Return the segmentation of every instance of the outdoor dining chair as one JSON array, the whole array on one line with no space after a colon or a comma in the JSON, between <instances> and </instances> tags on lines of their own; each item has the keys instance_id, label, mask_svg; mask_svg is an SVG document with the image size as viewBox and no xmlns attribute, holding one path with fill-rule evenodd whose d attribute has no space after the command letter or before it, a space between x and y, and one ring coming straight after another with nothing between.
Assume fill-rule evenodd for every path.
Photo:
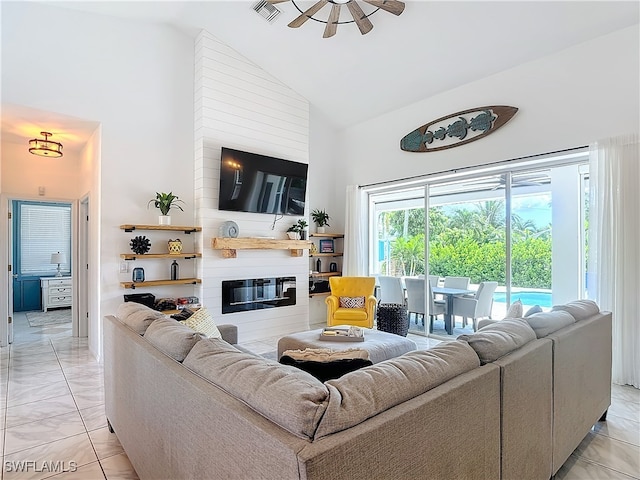
<instances>
[{"instance_id":1,"label":"outdoor dining chair","mask_svg":"<svg viewBox=\"0 0 640 480\"><path fill-rule=\"evenodd\" d=\"M478 319L483 318L491 318L491 314L493 303L493 296L498 284L497 282L481 282L474 296L453 297L453 319L457 316L462 316L462 326L465 327L467 322L467 318L471 318L473 323L473 330L477 331Z\"/></svg>"}]
</instances>

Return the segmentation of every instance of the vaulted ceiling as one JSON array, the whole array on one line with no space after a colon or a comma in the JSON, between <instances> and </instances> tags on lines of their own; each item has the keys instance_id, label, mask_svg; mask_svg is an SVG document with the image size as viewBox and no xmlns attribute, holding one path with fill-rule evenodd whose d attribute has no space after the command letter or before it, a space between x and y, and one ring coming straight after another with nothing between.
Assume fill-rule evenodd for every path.
<instances>
[{"instance_id":1,"label":"vaulted ceiling","mask_svg":"<svg viewBox=\"0 0 640 480\"><path fill-rule=\"evenodd\" d=\"M203 28L303 96L337 128L343 128L476 80L559 51L566 48L638 23L640 16L640 2L590 1L496 1L408 1L400 17L375 9L361 0L357 0L375 27L363 36L354 23L339 24L335 37L323 38L324 22L308 21L298 28L290 28L286 25L301 14L296 5L303 11L316 1L285 1L276 5L281 12L274 22L270 23L252 9L256 0L210 1L45 1L47 5L146 22L168 24L194 36ZM7 134L7 122L11 123L11 112L5 109L3 116L3 134ZM326 19L331 9L327 4L314 18ZM349 11L343 6L340 21L352 20ZM27 119L29 113L20 110L14 113ZM83 125L86 134L94 125ZM67 139L70 148L74 141Z\"/></svg>"}]
</instances>

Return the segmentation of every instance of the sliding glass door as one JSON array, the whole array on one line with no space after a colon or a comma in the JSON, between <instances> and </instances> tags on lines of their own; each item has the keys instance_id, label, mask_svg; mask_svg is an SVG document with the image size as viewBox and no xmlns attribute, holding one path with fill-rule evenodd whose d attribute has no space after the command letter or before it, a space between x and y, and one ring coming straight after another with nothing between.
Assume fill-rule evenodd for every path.
<instances>
[{"instance_id":1,"label":"sliding glass door","mask_svg":"<svg viewBox=\"0 0 640 480\"><path fill-rule=\"evenodd\" d=\"M404 187L370 194L370 205L372 213L370 273L378 275L390 275L404 278L430 276L433 285L444 288L448 277L468 277L468 290L477 291L483 282L497 282L489 313L481 316L502 319L512 303L520 300L524 312L536 305L547 311L553 304L584 297L585 234L586 202L585 159L580 163L565 165L522 168L481 175L450 175L446 178L425 179L424 184L410 188ZM452 323L454 336L474 331L471 318L463 318L454 311L435 317L432 323L410 312L410 332L449 336L445 328L446 321ZM437 301L444 298L436 293L433 298ZM429 302L428 291L425 296L425 303Z\"/></svg>"}]
</instances>

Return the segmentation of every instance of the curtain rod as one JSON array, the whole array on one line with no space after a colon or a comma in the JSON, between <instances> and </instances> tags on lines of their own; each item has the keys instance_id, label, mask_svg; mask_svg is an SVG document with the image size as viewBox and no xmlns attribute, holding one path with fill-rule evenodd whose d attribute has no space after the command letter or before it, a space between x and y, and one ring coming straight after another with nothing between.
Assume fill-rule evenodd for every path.
<instances>
[{"instance_id":1,"label":"curtain rod","mask_svg":"<svg viewBox=\"0 0 640 480\"><path fill-rule=\"evenodd\" d=\"M531 159L538 157L548 156L563 153L586 149L589 146L580 146L551 152L520 157L477 165L460 167L451 169L433 172L427 174L417 175L391 180L360 185L359 188L364 188L389 184L411 180L416 180L430 176L452 173L484 167L505 164L516 161Z\"/></svg>"}]
</instances>

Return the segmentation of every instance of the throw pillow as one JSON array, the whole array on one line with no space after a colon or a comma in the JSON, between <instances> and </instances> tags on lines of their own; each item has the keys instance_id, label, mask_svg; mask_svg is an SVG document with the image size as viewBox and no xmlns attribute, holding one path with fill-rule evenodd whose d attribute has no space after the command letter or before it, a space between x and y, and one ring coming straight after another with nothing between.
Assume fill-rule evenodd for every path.
<instances>
[{"instance_id":1,"label":"throw pillow","mask_svg":"<svg viewBox=\"0 0 640 480\"><path fill-rule=\"evenodd\" d=\"M536 305L532 307L525 312L524 317L528 317L534 314L543 312L542 308L538 305Z\"/></svg>"},{"instance_id":2,"label":"throw pillow","mask_svg":"<svg viewBox=\"0 0 640 480\"><path fill-rule=\"evenodd\" d=\"M365 296L356 297L352 297L342 296L339 298L340 308L364 308L365 304Z\"/></svg>"},{"instance_id":3,"label":"throw pillow","mask_svg":"<svg viewBox=\"0 0 640 480\"><path fill-rule=\"evenodd\" d=\"M202 334L203 335L208 338L221 338L221 334L214 321L211 315L205 307L202 307L187 319L179 322Z\"/></svg>"},{"instance_id":4,"label":"throw pillow","mask_svg":"<svg viewBox=\"0 0 640 480\"><path fill-rule=\"evenodd\" d=\"M565 311L559 310L557 311L537 313L524 319L531 327L535 331L537 338L542 338L547 336L554 332L572 324L576 321L572 315Z\"/></svg>"},{"instance_id":5,"label":"throw pillow","mask_svg":"<svg viewBox=\"0 0 640 480\"><path fill-rule=\"evenodd\" d=\"M536 339L536 333L524 320L516 318L510 318L485 326L477 332L471 335L460 335L457 340L466 342L474 349L480 360L481 364L490 363L511 352Z\"/></svg>"},{"instance_id":6,"label":"throw pillow","mask_svg":"<svg viewBox=\"0 0 640 480\"><path fill-rule=\"evenodd\" d=\"M503 318L522 318L523 316L523 307L522 303L520 299L519 299L511 305L508 310L505 317Z\"/></svg>"}]
</instances>

